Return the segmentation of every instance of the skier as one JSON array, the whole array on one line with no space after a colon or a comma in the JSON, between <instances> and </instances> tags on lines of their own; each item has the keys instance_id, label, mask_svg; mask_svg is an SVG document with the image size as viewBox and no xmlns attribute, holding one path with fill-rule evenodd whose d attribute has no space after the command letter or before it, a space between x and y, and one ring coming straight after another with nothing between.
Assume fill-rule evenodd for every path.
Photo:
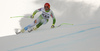
<instances>
[{"instance_id":1,"label":"skier","mask_svg":"<svg viewBox=\"0 0 100 51\"><path fill-rule=\"evenodd\" d=\"M35 21L24 28L19 32L15 32L17 33L15 34L24 33L27 29L29 33L30 32L37 29L38 28L42 25L47 23L48 22L50 17L52 17L53 21L51 28L52 28L56 27L54 26L56 22L56 20L52 11L50 8L50 4L49 3L45 3L44 6L44 8L40 8L40 9L34 11L32 16L29 17L33 19L35 14L38 12L42 11L42 15L41 13L40 15Z\"/></svg>"}]
</instances>

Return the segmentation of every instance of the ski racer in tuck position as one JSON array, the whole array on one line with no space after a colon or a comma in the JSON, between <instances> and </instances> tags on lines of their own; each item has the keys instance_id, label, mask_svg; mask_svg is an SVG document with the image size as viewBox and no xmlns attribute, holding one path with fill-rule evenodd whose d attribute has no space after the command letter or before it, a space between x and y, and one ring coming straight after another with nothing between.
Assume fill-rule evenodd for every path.
<instances>
[{"instance_id":1,"label":"ski racer in tuck position","mask_svg":"<svg viewBox=\"0 0 100 51\"><path fill-rule=\"evenodd\" d=\"M34 11L32 16L29 17L33 19L35 14L38 12L42 11L42 15L41 13L40 16L36 19L35 20L35 21L24 28L19 32L16 32L16 34L23 33L27 30L29 31L27 32L30 32L37 29L38 28L42 25L47 23L48 22L50 17L52 17L53 21L53 23L51 27L52 28L56 27L54 26L56 22L56 20L54 16L53 12L50 8L50 4L49 3L45 3L44 6L44 8L41 8Z\"/></svg>"}]
</instances>

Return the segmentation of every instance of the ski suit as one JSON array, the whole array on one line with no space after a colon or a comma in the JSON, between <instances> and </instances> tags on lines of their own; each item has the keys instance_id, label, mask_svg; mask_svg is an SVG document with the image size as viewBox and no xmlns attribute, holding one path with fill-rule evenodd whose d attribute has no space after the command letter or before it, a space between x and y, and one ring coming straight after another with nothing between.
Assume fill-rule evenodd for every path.
<instances>
[{"instance_id":1,"label":"ski suit","mask_svg":"<svg viewBox=\"0 0 100 51\"><path fill-rule=\"evenodd\" d=\"M36 19L35 20L35 21L24 28L25 30L26 32L26 30L31 28L35 26L37 27L35 28L39 28L42 24L46 24L49 20L49 19L51 16L53 20L53 24L52 24L53 26L56 22L56 20L53 13L51 9L49 11L45 11L45 9L43 8L39 8L41 9L38 9L34 11L32 16L33 16L38 12L42 11L42 15L41 13L40 16Z\"/></svg>"}]
</instances>

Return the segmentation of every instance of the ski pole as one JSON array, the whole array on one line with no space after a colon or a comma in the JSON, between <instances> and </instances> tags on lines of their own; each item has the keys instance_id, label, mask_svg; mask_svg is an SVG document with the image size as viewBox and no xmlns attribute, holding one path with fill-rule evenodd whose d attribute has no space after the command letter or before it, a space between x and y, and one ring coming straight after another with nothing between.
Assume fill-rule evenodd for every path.
<instances>
[{"instance_id":1,"label":"ski pole","mask_svg":"<svg viewBox=\"0 0 100 51\"><path fill-rule=\"evenodd\" d=\"M63 23L57 26L55 26L55 28L59 27L63 25L75 25L73 24L67 23Z\"/></svg>"},{"instance_id":2,"label":"ski pole","mask_svg":"<svg viewBox=\"0 0 100 51\"><path fill-rule=\"evenodd\" d=\"M19 18L23 17L26 18L30 18L30 16L25 17L27 16L15 16L13 17L9 17L12 18Z\"/></svg>"},{"instance_id":3,"label":"ski pole","mask_svg":"<svg viewBox=\"0 0 100 51\"><path fill-rule=\"evenodd\" d=\"M63 23L60 25L72 25L74 24L67 23Z\"/></svg>"}]
</instances>

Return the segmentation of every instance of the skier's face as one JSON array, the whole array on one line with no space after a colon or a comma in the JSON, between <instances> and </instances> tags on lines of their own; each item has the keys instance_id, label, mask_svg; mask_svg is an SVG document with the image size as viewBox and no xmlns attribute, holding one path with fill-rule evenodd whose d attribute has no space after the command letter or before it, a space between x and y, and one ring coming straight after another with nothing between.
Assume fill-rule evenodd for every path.
<instances>
[{"instance_id":1,"label":"skier's face","mask_svg":"<svg viewBox=\"0 0 100 51\"><path fill-rule=\"evenodd\" d=\"M45 10L48 11L49 9L49 7L48 6L44 6Z\"/></svg>"}]
</instances>

